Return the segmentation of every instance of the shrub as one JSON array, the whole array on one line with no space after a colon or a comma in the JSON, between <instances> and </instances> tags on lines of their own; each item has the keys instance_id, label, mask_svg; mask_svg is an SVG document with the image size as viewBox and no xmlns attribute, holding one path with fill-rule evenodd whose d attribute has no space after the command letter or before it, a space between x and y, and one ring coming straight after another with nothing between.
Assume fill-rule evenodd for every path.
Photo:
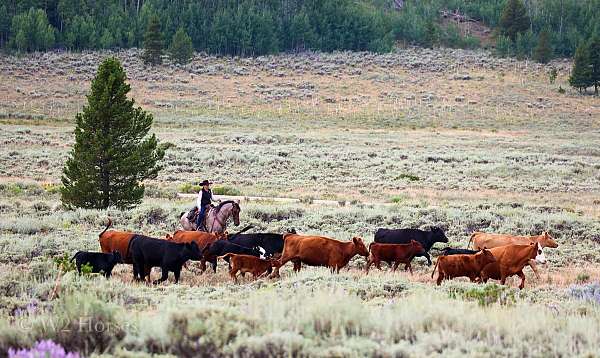
<instances>
[{"instance_id":1,"label":"shrub","mask_svg":"<svg viewBox=\"0 0 600 358\"><path fill-rule=\"evenodd\" d=\"M71 351L79 351L86 356L94 352L101 353L108 351L124 338L125 333L121 326L123 322L117 321L117 307L106 303L94 296L77 293L62 297L55 305L51 315L38 316L34 319L32 327L33 337L40 337L49 338Z\"/></svg>"},{"instance_id":2,"label":"shrub","mask_svg":"<svg viewBox=\"0 0 600 358\"><path fill-rule=\"evenodd\" d=\"M579 283L584 283L590 280L590 275L586 272L582 272L577 275L576 280Z\"/></svg>"},{"instance_id":3,"label":"shrub","mask_svg":"<svg viewBox=\"0 0 600 358\"><path fill-rule=\"evenodd\" d=\"M70 258L69 254L66 253L61 256L54 257L54 261L60 271L65 272L74 271L76 268L75 262L71 260L71 256Z\"/></svg>"},{"instance_id":4,"label":"shrub","mask_svg":"<svg viewBox=\"0 0 600 358\"><path fill-rule=\"evenodd\" d=\"M9 358L75 358L79 358L79 353L66 352L64 348L59 344L56 343L51 340L43 340L38 342L37 342L35 346L29 349L24 349L16 350L12 348L8 350L8 354Z\"/></svg>"},{"instance_id":5,"label":"shrub","mask_svg":"<svg viewBox=\"0 0 600 358\"><path fill-rule=\"evenodd\" d=\"M570 287L568 291L571 296L578 299L592 302L600 305L600 283L596 282L597 283L593 283L585 285L575 285Z\"/></svg>"},{"instance_id":6,"label":"shrub","mask_svg":"<svg viewBox=\"0 0 600 358\"><path fill-rule=\"evenodd\" d=\"M223 195L240 196L242 195L241 191L235 188L227 186L215 186L212 190L213 194L218 195Z\"/></svg>"},{"instance_id":7,"label":"shrub","mask_svg":"<svg viewBox=\"0 0 600 358\"><path fill-rule=\"evenodd\" d=\"M463 299L477 301L480 306L488 306L495 303L502 305L515 304L515 299L514 292L508 287L495 284L488 284L482 287L476 287L470 288L462 292L458 292L453 290L449 293L450 297L455 298L459 294Z\"/></svg>"},{"instance_id":8,"label":"shrub","mask_svg":"<svg viewBox=\"0 0 600 358\"><path fill-rule=\"evenodd\" d=\"M398 180L403 179L405 179L411 181L418 181L421 179L417 176L412 174L406 173L401 173L397 178Z\"/></svg>"}]
</instances>

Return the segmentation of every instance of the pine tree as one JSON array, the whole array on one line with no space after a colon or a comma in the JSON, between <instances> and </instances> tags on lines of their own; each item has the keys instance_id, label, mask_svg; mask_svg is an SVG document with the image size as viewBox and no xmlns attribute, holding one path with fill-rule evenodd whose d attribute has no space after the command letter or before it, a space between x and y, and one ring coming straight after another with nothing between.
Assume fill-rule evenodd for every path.
<instances>
[{"instance_id":1,"label":"pine tree","mask_svg":"<svg viewBox=\"0 0 600 358\"><path fill-rule=\"evenodd\" d=\"M438 40L438 31L434 22L430 20L425 25L425 35L424 39L425 45L429 47L433 47L437 44Z\"/></svg>"},{"instance_id":2,"label":"pine tree","mask_svg":"<svg viewBox=\"0 0 600 358\"><path fill-rule=\"evenodd\" d=\"M573 67L569 79L569 83L572 87L577 88L581 92L588 87L593 85L592 77L591 58L590 60L589 50L586 44L582 42L578 47L575 54Z\"/></svg>"},{"instance_id":3,"label":"pine tree","mask_svg":"<svg viewBox=\"0 0 600 358\"><path fill-rule=\"evenodd\" d=\"M141 202L145 188L142 182L146 179L155 178L161 167L158 163L164 156L164 149L159 144L154 134L148 136L153 120L152 115L139 108L134 108L134 100L126 97L131 88L126 82L126 73L116 58L108 58L101 63L91 86L91 93L87 96L88 104L76 115L75 144L65 165L62 178L63 187L61 191L62 201L67 207L102 208L113 206L120 208L129 208Z\"/></svg>"},{"instance_id":4,"label":"pine tree","mask_svg":"<svg viewBox=\"0 0 600 358\"><path fill-rule=\"evenodd\" d=\"M144 51L143 58L145 62L151 64L156 65L162 63L163 45L162 35L160 25L160 19L155 15L149 19L148 25L146 31L144 35Z\"/></svg>"},{"instance_id":5,"label":"pine tree","mask_svg":"<svg viewBox=\"0 0 600 358\"><path fill-rule=\"evenodd\" d=\"M503 10L499 24L501 33L509 37L512 41L516 40L518 34L527 30L530 25L530 20L527 14L526 9L521 0L508 0Z\"/></svg>"},{"instance_id":6,"label":"pine tree","mask_svg":"<svg viewBox=\"0 0 600 358\"><path fill-rule=\"evenodd\" d=\"M169 48L169 54L173 61L180 64L184 64L189 62L193 55L193 50L194 52L192 41L190 36L185 32L183 28L179 28L173 37L171 44Z\"/></svg>"},{"instance_id":7,"label":"pine tree","mask_svg":"<svg viewBox=\"0 0 600 358\"><path fill-rule=\"evenodd\" d=\"M549 34L547 30L542 30L539 36L538 43L534 51L534 56L533 56L536 61L544 64L549 62L552 58L553 54L553 51L550 44Z\"/></svg>"},{"instance_id":8,"label":"pine tree","mask_svg":"<svg viewBox=\"0 0 600 358\"><path fill-rule=\"evenodd\" d=\"M599 94L600 80L600 38L594 37L590 42L588 46L589 56L590 63L589 64L591 68L591 81L593 85L595 90L595 94L597 95Z\"/></svg>"}]
</instances>

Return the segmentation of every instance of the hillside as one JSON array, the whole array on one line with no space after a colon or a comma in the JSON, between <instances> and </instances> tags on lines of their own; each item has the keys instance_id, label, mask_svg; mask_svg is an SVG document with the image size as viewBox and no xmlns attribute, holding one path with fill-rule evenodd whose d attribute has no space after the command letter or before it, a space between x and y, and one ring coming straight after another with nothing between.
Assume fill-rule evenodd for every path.
<instances>
[{"instance_id":1,"label":"hillside","mask_svg":"<svg viewBox=\"0 0 600 358\"><path fill-rule=\"evenodd\" d=\"M581 95L566 85L571 61L556 60L547 65L495 57L483 50L428 49L409 47L381 55L367 52L310 52L243 58L197 54L189 65L145 66L136 50L39 53L0 57L0 279L0 351L3 357L8 348L28 348L47 338L82 356L354 357L359 356L593 356L600 349L598 285L600 278L600 148L600 104L597 97ZM518 278L509 278L507 286L473 284L463 277L436 285L423 258L413 260L414 275L386 267L365 274L366 257L356 256L339 274L306 265L296 274L289 263L281 269L281 279L243 277L234 285L227 272L227 264L220 260L217 273L201 273L198 262L189 263L177 285L171 281L155 286L133 281L131 265L117 264L111 279L60 271L77 250L99 251L98 235L111 217L115 228L162 238L180 228L178 216L192 205L192 199L176 197L207 177L221 193L254 196L299 198L301 202L241 201L240 227L228 226L229 233L254 224L253 232L281 233L293 227L301 234L324 235L344 241L359 235L369 245L377 228L442 228L450 242L433 246L465 248L473 230L531 235L549 231L560 247L543 249L547 260L538 279L527 266L525 290L517 290ZM61 204L59 191L62 168L73 143L74 116L83 106L98 64L106 56L118 56L126 69L135 102L155 116L153 131L161 141L171 143L157 179L148 182L144 202L132 210L68 210ZM554 67L559 72L556 82L550 85L547 74ZM322 205L314 199L336 200L340 205Z\"/></svg>"}]
</instances>

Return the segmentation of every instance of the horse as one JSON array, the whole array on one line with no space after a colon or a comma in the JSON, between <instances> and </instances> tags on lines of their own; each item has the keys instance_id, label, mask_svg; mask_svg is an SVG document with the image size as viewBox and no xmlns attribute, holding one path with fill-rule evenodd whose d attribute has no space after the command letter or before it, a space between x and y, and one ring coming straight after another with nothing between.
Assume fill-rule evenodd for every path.
<instances>
[{"instance_id":1,"label":"horse","mask_svg":"<svg viewBox=\"0 0 600 358\"><path fill-rule=\"evenodd\" d=\"M234 226L240 225L239 214L241 210L238 201L227 200L220 203L219 205L212 207L207 211L205 220L207 232L214 233L221 233L225 232L229 218L233 217ZM180 222L184 230L191 231L197 230L195 220L190 221L188 218L188 212L183 212L180 216Z\"/></svg>"}]
</instances>

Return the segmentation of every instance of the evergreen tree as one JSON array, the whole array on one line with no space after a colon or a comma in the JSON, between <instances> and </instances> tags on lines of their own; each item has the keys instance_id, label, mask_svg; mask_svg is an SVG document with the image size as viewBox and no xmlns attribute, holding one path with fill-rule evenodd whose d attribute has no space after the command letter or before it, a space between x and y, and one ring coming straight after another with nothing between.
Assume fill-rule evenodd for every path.
<instances>
[{"instance_id":1,"label":"evergreen tree","mask_svg":"<svg viewBox=\"0 0 600 358\"><path fill-rule=\"evenodd\" d=\"M162 35L160 25L160 19L155 15L150 17L146 31L144 35L144 51L143 58L145 62L151 64L156 65L162 63L163 45Z\"/></svg>"},{"instance_id":2,"label":"evergreen tree","mask_svg":"<svg viewBox=\"0 0 600 358\"><path fill-rule=\"evenodd\" d=\"M155 178L161 168L158 162L164 157L164 150L159 144L154 134L148 136L153 120L152 115L139 108L134 108L134 100L126 97L131 88L126 82L126 73L116 58L108 58L101 63L91 86L91 93L87 96L88 104L76 115L75 144L65 165L62 178L62 201L67 207L104 208L111 206L122 208L129 208L141 202L144 194L143 180Z\"/></svg>"},{"instance_id":3,"label":"evergreen tree","mask_svg":"<svg viewBox=\"0 0 600 358\"><path fill-rule=\"evenodd\" d=\"M592 77L591 58L590 60L589 50L586 44L582 43L577 49L575 53L574 62L570 77L569 78L569 83L572 87L577 88L581 92L588 87L593 85Z\"/></svg>"},{"instance_id":4,"label":"evergreen tree","mask_svg":"<svg viewBox=\"0 0 600 358\"><path fill-rule=\"evenodd\" d=\"M438 42L438 31L434 22L430 20L426 23L425 27L425 31L424 44L428 47L434 47Z\"/></svg>"},{"instance_id":5,"label":"evergreen tree","mask_svg":"<svg viewBox=\"0 0 600 358\"><path fill-rule=\"evenodd\" d=\"M36 51L49 49L54 46L55 38L55 29L49 24L47 16L43 10L39 9L30 8L29 11L13 17L11 26L12 36L10 42L12 47L19 51Z\"/></svg>"},{"instance_id":6,"label":"evergreen tree","mask_svg":"<svg viewBox=\"0 0 600 358\"><path fill-rule=\"evenodd\" d=\"M169 50L170 57L177 63L184 64L189 62L193 56L193 51L194 51L192 42L191 37L187 34L183 28L179 28L173 37Z\"/></svg>"},{"instance_id":7,"label":"evergreen tree","mask_svg":"<svg viewBox=\"0 0 600 358\"><path fill-rule=\"evenodd\" d=\"M540 33L537 45L534 51L534 58L536 61L544 64L549 62L552 58L553 54L553 51L550 44L549 34L547 30L544 30Z\"/></svg>"},{"instance_id":8,"label":"evergreen tree","mask_svg":"<svg viewBox=\"0 0 600 358\"><path fill-rule=\"evenodd\" d=\"M509 37L512 41L516 40L518 34L526 31L530 26L530 20L527 14L526 9L521 0L508 0L503 10L499 23L501 33Z\"/></svg>"},{"instance_id":9,"label":"evergreen tree","mask_svg":"<svg viewBox=\"0 0 600 358\"><path fill-rule=\"evenodd\" d=\"M591 70L591 81L593 85L595 90L595 94L597 95L599 94L600 80L600 37L594 37L590 42L588 47L590 64Z\"/></svg>"}]
</instances>

